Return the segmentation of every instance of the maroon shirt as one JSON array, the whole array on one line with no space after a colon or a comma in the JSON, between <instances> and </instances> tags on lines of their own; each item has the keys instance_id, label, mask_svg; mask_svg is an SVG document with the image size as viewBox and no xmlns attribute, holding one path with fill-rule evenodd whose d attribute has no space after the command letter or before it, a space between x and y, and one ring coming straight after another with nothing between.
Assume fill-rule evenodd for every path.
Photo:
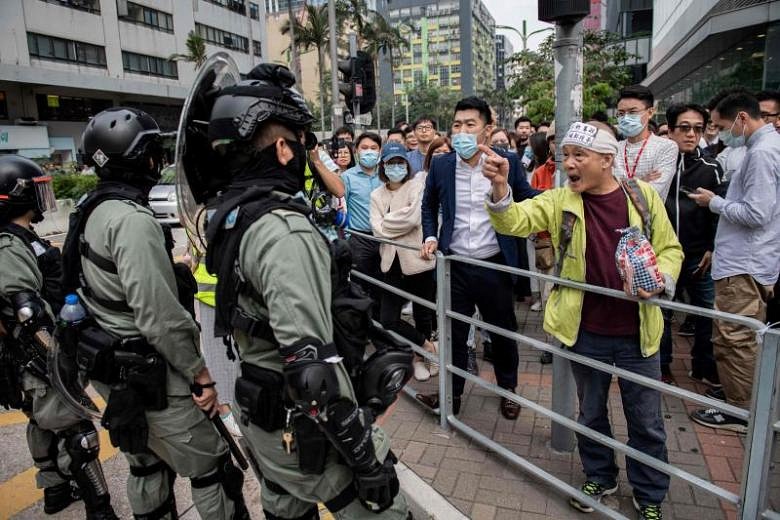
<instances>
[{"instance_id":1,"label":"maroon shirt","mask_svg":"<svg viewBox=\"0 0 780 520\"><path fill-rule=\"evenodd\" d=\"M618 188L609 194L601 195L582 194L584 205L586 240L585 260L586 264L586 283L623 291L623 283L616 265L615 253L621 235L614 230L628 227L628 201L622 189ZM639 312L637 303L586 292L584 298L581 322L581 327L588 332L610 336L635 335L639 333Z\"/></svg>"}]
</instances>

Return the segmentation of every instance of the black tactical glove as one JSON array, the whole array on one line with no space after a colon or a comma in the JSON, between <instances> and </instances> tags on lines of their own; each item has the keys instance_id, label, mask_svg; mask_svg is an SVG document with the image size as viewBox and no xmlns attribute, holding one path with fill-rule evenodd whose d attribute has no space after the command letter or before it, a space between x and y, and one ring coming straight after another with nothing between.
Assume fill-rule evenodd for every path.
<instances>
[{"instance_id":1,"label":"black tactical glove","mask_svg":"<svg viewBox=\"0 0 780 520\"><path fill-rule=\"evenodd\" d=\"M377 465L365 472L356 472L354 481L360 502L365 508L374 513L380 513L392 506L395 497L399 491L399 483L394 466L397 460L394 454L390 451L383 463Z\"/></svg>"},{"instance_id":2,"label":"black tactical glove","mask_svg":"<svg viewBox=\"0 0 780 520\"><path fill-rule=\"evenodd\" d=\"M109 432L111 444L126 453L135 454L145 451L148 438L148 426L145 415L145 409L137 392L131 388L112 389L101 423Z\"/></svg>"}]
</instances>

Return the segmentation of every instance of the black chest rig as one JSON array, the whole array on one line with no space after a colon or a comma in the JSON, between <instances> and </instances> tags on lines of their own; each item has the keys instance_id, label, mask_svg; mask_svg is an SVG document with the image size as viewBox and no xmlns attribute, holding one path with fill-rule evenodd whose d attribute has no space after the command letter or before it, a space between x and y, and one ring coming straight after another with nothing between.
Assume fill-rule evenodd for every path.
<instances>
[{"instance_id":1,"label":"black chest rig","mask_svg":"<svg viewBox=\"0 0 780 520\"><path fill-rule=\"evenodd\" d=\"M410 348L398 343L382 328L374 324L371 318L372 301L349 277L352 259L348 244L343 240L328 241L325 237L320 236L329 246L331 258L331 309L335 347L349 374L360 405L366 405L381 414L394 400L396 395L411 375L412 352ZM210 220L207 231L208 247L206 266L209 272L217 276L215 336L220 337L230 336L234 328L279 346L268 320L251 317L238 306L238 295L243 294L256 301L263 302L263 295L241 273L238 263L239 249L243 235L248 228L265 214L277 209L286 209L310 216L311 210L306 204L267 188L253 187L230 190L222 196L215 214ZM371 341L376 351L365 360L366 347Z\"/></svg>"},{"instance_id":2,"label":"black chest rig","mask_svg":"<svg viewBox=\"0 0 780 520\"><path fill-rule=\"evenodd\" d=\"M90 247L85 238L85 228L89 217L94 209L103 202L110 200L129 200L143 206L148 205L147 196L142 190L125 184L113 182L99 183L97 188L79 201L74 212L70 216L68 233L63 249L63 288L68 294L73 292L80 287L88 297L107 309L118 312L131 312L130 308L125 301L116 301L98 297L88 285L82 269L81 260L83 256L101 270L114 274L118 273L116 265L113 261L98 254Z\"/></svg>"},{"instance_id":3,"label":"black chest rig","mask_svg":"<svg viewBox=\"0 0 780 520\"><path fill-rule=\"evenodd\" d=\"M1 227L0 231L14 235L23 241L36 257L38 267L42 275L43 283L41 294L42 298L47 301L56 315L63 304L64 295L62 289L62 256L59 249L55 247L48 241L40 237L33 231L13 223L9 223Z\"/></svg>"}]
</instances>

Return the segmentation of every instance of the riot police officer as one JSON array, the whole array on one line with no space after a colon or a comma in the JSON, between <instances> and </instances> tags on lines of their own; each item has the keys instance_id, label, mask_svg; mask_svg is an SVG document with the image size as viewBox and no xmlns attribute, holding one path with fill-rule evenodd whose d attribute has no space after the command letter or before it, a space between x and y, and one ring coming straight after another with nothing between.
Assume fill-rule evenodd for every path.
<instances>
[{"instance_id":1,"label":"riot police officer","mask_svg":"<svg viewBox=\"0 0 780 520\"><path fill-rule=\"evenodd\" d=\"M177 518L172 482L176 474L190 479L194 504L203 519L243 519L249 517L242 496L243 473L231 463L227 446L202 410L213 416L218 395L200 351L198 325L179 301L172 263L167 252L163 232L147 203L148 190L159 180L162 156L159 127L152 117L137 109L115 107L97 114L88 124L81 139L86 161L94 166L99 179L97 188L80 201L71 220L64 252L64 283L66 290L77 288L95 322L79 331L79 366L108 403L101 423L109 430L111 441L123 451L131 467L127 487L130 504L136 519Z\"/></svg>"},{"instance_id":2,"label":"riot police officer","mask_svg":"<svg viewBox=\"0 0 780 520\"><path fill-rule=\"evenodd\" d=\"M44 489L44 511L49 515L62 510L83 494L88 519L116 519L98 457L99 441L94 425L67 408L49 383L47 365L50 334L54 328L54 316L63 302L60 289L61 261L59 250L37 235L30 224L42 221L44 212L56 208L51 181L34 161L18 156L0 156L0 323L5 331L0 340L0 405L22 409L28 417L27 438L29 448L38 472L36 477L37 485ZM79 486L72 486L71 479Z\"/></svg>"},{"instance_id":3,"label":"riot police officer","mask_svg":"<svg viewBox=\"0 0 780 520\"><path fill-rule=\"evenodd\" d=\"M308 209L292 197L305 187L306 146L314 136L306 131L314 119L301 96L293 89L294 79L287 67L262 63L250 72L247 80L220 90L212 104L207 138L217 158L218 169L201 161L185 160L188 183L196 202L210 202L211 215L207 232L208 243L207 268L218 277L216 335L230 334L236 341L242 361L241 376L236 382L236 400L241 410L241 429L263 475L261 499L266 519L318 519L317 502L322 502L337 518L406 519L408 507L399 487L388 437L375 425L368 410L357 405L356 393L333 343L334 334L331 311L331 257L327 243L306 214ZM187 140L187 150L204 151ZM203 99L197 91L192 96Z\"/></svg>"}]
</instances>

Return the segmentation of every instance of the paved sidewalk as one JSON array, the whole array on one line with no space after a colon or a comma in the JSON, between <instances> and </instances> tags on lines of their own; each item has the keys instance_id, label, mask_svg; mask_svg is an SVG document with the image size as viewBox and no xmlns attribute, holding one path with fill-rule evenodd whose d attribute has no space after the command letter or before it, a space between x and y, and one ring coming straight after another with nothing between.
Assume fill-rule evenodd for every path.
<instances>
[{"instance_id":1,"label":"paved sidewalk","mask_svg":"<svg viewBox=\"0 0 780 520\"><path fill-rule=\"evenodd\" d=\"M438 417L404 394L385 426L402 461L451 501L465 514L476 520L508 519L575 518L585 516L568 507L568 499L459 433L442 431L438 426ZM465 423L566 482L578 486L584 479L577 453L561 454L550 449L550 421L524 408L517 422L506 421L498 412L499 398L468 382L460 418ZM672 397L664 397L664 413L670 462L702 478L715 481L723 487L738 493L743 461L743 437L729 432L720 432L694 424L687 416L695 407ZM737 518L734 508L681 480L672 478L669 496L662 508L666 519L714 520ZM552 367L539 363L539 353L530 347L520 346L520 373L518 393L547 407L551 405ZM672 368L679 385L702 393L706 387L693 383L687 376L690 364L690 340L675 335L675 360ZM604 501L630 518L635 517L631 499L631 488L626 479L624 457L618 456L621 471L618 494ZM518 304L517 309L519 329L539 339L545 336L541 326L542 313L529 312L527 304ZM611 390L610 407L614 434L622 442L628 441L616 379ZM428 383L410 382L419 392L434 392L439 379L433 377ZM482 378L495 382L491 364L481 360L481 351L478 359Z\"/></svg>"},{"instance_id":2,"label":"paved sidewalk","mask_svg":"<svg viewBox=\"0 0 780 520\"><path fill-rule=\"evenodd\" d=\"M524 520L588 518L568 507L566 498L458 433L444 432L438 427L438 418L403 393L398 402L383 419L383 426L391 435L394 449L404 463L470 518L477 520L509 519ZM465 423L567 482L578 486L583 480L578 454L556 454L550 448L550 421L525 409L516 422L507 421L498 413L498 398L469 383L460 417ZM744 453L742 437L694 425L686 414L694 408L675 398L664 398L664 410L670 462L738 493ZM10 516L21 519L42 517L41 493L34 489L32 466L24 438L24 419L17 413L0 413L0 497L0 519ZM672 479L670 494L664 506L665 519L716 520L737 518L734 509L705 493L677 479ZM551 366L539 364L539 352L520 345L519 394L550 407L552 378ZM126 461L111 448L103 431L101 456L117 510L122 518L130 518L124 487L127 471ZM688 380L690 340L676 336L674 371L679 385L692 390L704 391ZM520 329L542 340L541 313L528 312L526 304L519 304L517 310ZM605 502L630 518L635 517L631 503L631 489L621 472L619 493ZM618 440L626 441L626 424L622 415L619 393L614 383L610 401L613 429ZM177 479L177 499L182 519L195 520L198 516L193 507L186 479ZM261 518L258 484L248 472L245 492L254 518ZM780 501L780 449L775 449L777 459L769 495ZM55 517L62 519L76 519L82 517L82 505L77 503ZM436 391L437 377L425 383L411 383L419 392ZM481 376L494 382L491 364L480 360ZM620 467L625 468L623 457L618 457Z\"/></svg>"}]
</instances>

